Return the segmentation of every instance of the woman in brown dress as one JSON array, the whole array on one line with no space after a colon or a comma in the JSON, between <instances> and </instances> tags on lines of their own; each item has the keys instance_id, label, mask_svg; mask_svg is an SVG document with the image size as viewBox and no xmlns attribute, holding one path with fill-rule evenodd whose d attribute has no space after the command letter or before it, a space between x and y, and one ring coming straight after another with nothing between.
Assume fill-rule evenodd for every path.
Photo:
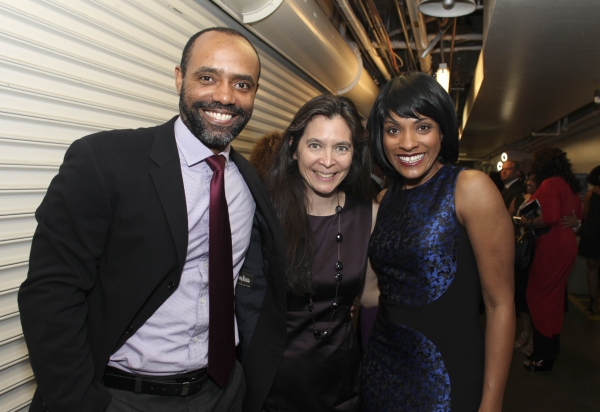
<instances>
[{"instance_id":1,"label":"woman in brown dress","mask_svg":"<svg viewBox=\"0 0 600 412\"><path fill-rule=\"evenodd\" d=\"M350 307L363 288L367 266L367 247L373 219L373 206L366 196L369 192L370 166L367 137L355 107L351 100L340 96L322 95L311 100L301 108L282 137L266 182L286 238L287 262L287 342L283 359L264 409L268 411L359 411L360 355L357 339L350 322Z\"/></svg>"}]
</instances>

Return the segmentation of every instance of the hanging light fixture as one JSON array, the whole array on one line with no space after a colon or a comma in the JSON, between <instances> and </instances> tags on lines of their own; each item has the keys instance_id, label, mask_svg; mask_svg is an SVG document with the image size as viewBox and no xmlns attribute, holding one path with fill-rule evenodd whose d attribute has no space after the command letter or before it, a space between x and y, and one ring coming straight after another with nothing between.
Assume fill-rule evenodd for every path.
<instances>
[{"instance_id":1,"label":"hanging light fixture","mask_svg":"<svg viewBox=\"0 0 600 412\"><path fill-rule=\"evenodd\" d=\"M449 87L450 77L448 68L446 63L440 63L438 69L436 73L436 79L437 81L444 89L447 93L449 91Z\"/></svg>"},{"instance_id":2,"label":"hanging light fixture","mask_svg":"<svg viewBox=\"0 0 600 412\"><path fill-rule=\"evenodd\" d=\"M466 15L472 13L476 8L475 0L422 0L418 7L420 12L426 15L444 18L451 18Z\"/></svg>"}]
</instances>

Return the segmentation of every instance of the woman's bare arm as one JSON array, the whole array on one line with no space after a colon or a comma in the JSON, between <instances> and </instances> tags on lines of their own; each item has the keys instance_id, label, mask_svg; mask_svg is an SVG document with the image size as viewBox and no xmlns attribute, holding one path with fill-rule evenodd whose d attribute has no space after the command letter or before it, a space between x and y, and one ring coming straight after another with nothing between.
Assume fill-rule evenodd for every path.
<instances>
[{"instance_id":1,"label":"woman's bare arm","mask_svg":"<svg viewBox=\"0 0 600 412\"><path fill-rule=\"evenodd\" d=\"M513 350L515 323L513 265L514 267L514 233L510 218L499 192L486 174L473 170L468 170L460 173L457 183L455 202L457 216L461 224L465 227L475 255L481 283L486 314L484 382L482 399L479 410L487 412L501 412L502 402Z\"/></svg>"},{"instance_id":2,"label":"woman's bare arm","mask_svg":"<svg viewBox=\"0 0 600 412\"><path fill-rule=\"evenodd\" d=\"M367 269L365 283L359 297L360 304L366 308L370 308L378 306L379 292L377 280L377 277L371 266L370 260L367 265ZM379 204L380 203L373 203L372 222L372 226L371 233L373 230L375 225ZM378 199L383 196L381 193L378 197ZM381 192L384 193L385 191Z\"/></svg>"}]
</instances>

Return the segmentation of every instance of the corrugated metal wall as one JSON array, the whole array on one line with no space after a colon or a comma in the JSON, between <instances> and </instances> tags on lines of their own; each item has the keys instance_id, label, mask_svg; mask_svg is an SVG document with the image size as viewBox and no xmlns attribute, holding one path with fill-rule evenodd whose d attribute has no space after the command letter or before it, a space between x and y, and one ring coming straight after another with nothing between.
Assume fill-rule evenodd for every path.
<instances>
[{"instance_id":1,"label":"corrugated metal wall","mask_svg":"<svg viewBox=\"0 0 600 412\"><path fill-rule=\"evenodd\" d=\"M159 0L0 0L0 411L27 411L35 386L20 325L16 296L20 284L26 276L31 237L36 226L34 211L41 201L51 179L57 172L66 148L75 139L100 130L143 127L162 123L178 112L178 99L174 85L174 67L178 64L183 46L192 34L206 27L217 26L240 27L209 1ZM261 55L263 67L253 118L233 145L244 154L249 154L254 141L268 131L285 128L295 112L303 103L320 92L301 74L267 47L255 42Z\"/></svg>"}]
</instances>

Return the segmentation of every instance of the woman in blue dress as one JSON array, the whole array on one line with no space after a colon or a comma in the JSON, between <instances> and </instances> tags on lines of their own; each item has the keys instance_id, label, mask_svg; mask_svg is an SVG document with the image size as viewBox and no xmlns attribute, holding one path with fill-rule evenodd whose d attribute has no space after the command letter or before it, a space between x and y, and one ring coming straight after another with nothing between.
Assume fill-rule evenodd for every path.
<instances>
[{"instance_id":1,"label":"woman in blue dress","mask_svg":"<svg viewBox=\"0 0 600 412\"><path fill-rule=\"evenodd\" d=\"M378 278L380 292L378 317L364 359L363 388L365 411L496 411L501 412L503 394L509 369L514 337L513 269L514 247L512 224L499 192L488 176L481 172L453 166L458 156L457 120L452 100L433 78L423 73L411 72L393 79L380 92L368 121L372 149L376 162L394 181L393 185L379 196L381 201L374 231L370 239L369 256ZM485 305L486 325L484 334L480 321L479 308L481 296Z\"/></svg>"}]
</instances>

